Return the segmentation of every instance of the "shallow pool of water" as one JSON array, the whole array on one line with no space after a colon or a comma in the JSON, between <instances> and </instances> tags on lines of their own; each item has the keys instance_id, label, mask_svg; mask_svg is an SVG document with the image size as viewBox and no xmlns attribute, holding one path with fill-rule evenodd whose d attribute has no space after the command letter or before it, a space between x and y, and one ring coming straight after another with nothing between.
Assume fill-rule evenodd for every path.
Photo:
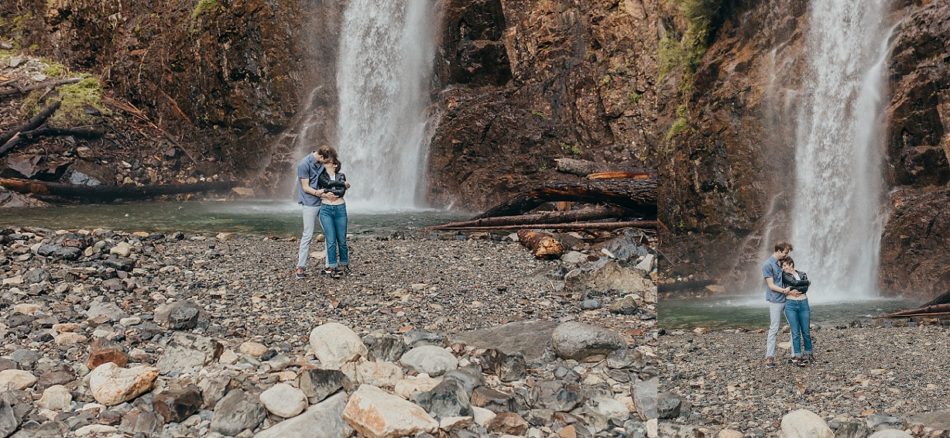
<instances>
[{"instance_id":1,"label":"shallow pool of water","mask_svg":"<svg viewBox=\"0 0 950 438\"><path fill-rule=\"evenodd\" d=\"M666 328L686 328L697 327L720 328L734 328L738 327L753 328L769 327L769 309L764 297L757 296L722 296L702 298L670 299L661 299L657 306L659 324ZM869 320L881 314L904 308L916 307L920 303L903 299L882 298L849 302L824 302L817 300L808 304L811 310L811 322L821 324L847 324L853 321Z\"/></svg>"},{"instance_id":2,"label":"shallow pool of water","mask_svg":"<svg viewBox=\"0 0 950 438\"><path fill-rule=\"evenodd\" d=\"M160 202L60 206L45 208L13 209L0 209L0 226L30 226L54 229L101 228L130 231L237 232L257 233L275 235L296 235L302 231L301 209L297 204L286 201L245 201L231 202L197 201L175 202ZM468 218L472 213L453 211L420 209L408 211L372 212L349 211L349 234L388 234L395 231L411 231L446 222Z\"/></svg>"}]
</instances>

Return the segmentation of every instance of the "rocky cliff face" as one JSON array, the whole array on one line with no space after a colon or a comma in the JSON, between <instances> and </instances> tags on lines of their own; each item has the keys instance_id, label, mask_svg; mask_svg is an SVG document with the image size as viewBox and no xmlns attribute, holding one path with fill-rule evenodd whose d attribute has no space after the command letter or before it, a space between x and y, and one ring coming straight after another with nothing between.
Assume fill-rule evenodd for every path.
<instances>
[{"instance_id":1,"label":"rocky cliff face","mask_svg":"<svg viewBox=\"0 0 950 438\"><path fill-rule=\"evenodd\" d=\"M29 0L2 3L0 25L25 52L51 57L71 68L97 73L110 93L142 110L165 131L182 143L199 164L203 173L226 172L239 176L250 176L271 163L271 148L282 146L279 135L291 127L301 106L314 107L309 91L333 79L339 6L308 0L273 2L258 0L187 0L134 2L89 2L65 0ZM332 105L332 94L324 94L321 104ZM291 159L278 155L278 161Z\"/></svg>"},{"instance_id":2,"label":"rocky cliff face","mask_svg":"<svg viewBox=\"0 0 950 438\"><path fill-rule=\"evenodd\" d=\"M531 1L489 0L466 1L452 0L445 1L439 78L443 89L436 98L443 114L431 143L430 163L431 199L438 204L462 204L474 209L483 208L530 184L562 177L554 172L554 158L575 156L599 161L642 162L655 142L655 94L658 6L653 2L637 0Z\"/></svg>"}]
</instances>

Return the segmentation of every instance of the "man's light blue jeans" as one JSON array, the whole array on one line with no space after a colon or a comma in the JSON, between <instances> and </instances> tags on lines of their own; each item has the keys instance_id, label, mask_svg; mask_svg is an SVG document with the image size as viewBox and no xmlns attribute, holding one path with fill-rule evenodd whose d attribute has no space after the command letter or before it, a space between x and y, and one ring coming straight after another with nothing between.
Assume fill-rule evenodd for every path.
<instances>
[{"instance_id":1,"label":"man's light blue jeans","mask_svg":"<svg viewBox=\"0 0 950 438\"><path fill-rule=\"evenodd\" d=\"M320 210L320 206L303 206L302 209L303 222L304 226L299 248L297 267L300 268L306 268L309 255L309 249L318 215Z\"/></svg>"},{"instance_id":2,"label":"man's light blue jeans","mask_svg":"<svg viewBox=\"0 0 950 438\"><path fill-rule=\"evenodd\" d=\"M810 310L808 300L787 300L784 311L790 327L793 356L799 359L802 355L802 343L804 343L804 354L812 354L813 348L810 335Z\"/></svg>"}]
</instances>

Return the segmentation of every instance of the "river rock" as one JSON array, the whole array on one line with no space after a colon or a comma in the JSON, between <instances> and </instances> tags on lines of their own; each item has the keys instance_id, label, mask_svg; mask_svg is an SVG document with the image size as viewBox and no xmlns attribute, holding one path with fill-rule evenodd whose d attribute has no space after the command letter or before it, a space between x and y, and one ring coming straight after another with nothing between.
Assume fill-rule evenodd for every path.
<instances>
[{"instance_id":1,"label":"river rock","mask_svg":"<svg viewBox=\"0 0 950 438\"><path fill-rule=\"evenodd\" d=\"M72 396L70 392L65 386L59 385L54 385L47 388L43 393L42 397L36 403L37 406L41 408L57 411L66 411L70 410L72 400Z\"/></svg>"},{"instance_id":2,"label":"river rock","mask_svg":"<svg viewBox=\"0 0 950 438\"><path fill-rule=\"evenodd\" d=\"M902 430L894 429L883 429L872 434L867 438L913 438L912 435Z\"/></svg>"},{"instance_id":3,"label":"river rock","mask_svg":"<svg viewBox=\"0 0 950 438\"><path fill-rule=\"evenodd\" d=\"M480 426L486 427L497 414L490 410L480 407L472 406L473 415L473 419L476 424Z\"/></svg>"},{"instance_id":4,"label":"river rock","mask_svg":"<svg viewBox=\"0 0 950 438\"><path fill-rule=\"evenodd\" d=\"M405 353L400 359L401 364L419 373L425 373L431 376L435 377L443 374L458 367L458 359L443 348L432 345L423 345L414 348Z\"/></svg>"},{"instance_id":5,"label":"river rock","mask_svg":"<svg viewBox=\"0 0 950 438\"><path fill-rule=\"evenodd\" d=\"M158 368L142 366L126 369L119 367L113 363L109 362L96 368L90 373L89 384L92 395L100 403L107 406L112 406L133 399L150 390L159 372Z\"/></svg>"},{"instance_id":6,"label":"river rock","mask_svg":"<svg viewBox=\"0 0 950 438\"><path fill-rule=\"evenodd\" d=\"M720 430L716 436L716 438L744 438L745 435L742 432L729 428Z\"/></svg>"},{"instance_id":7,"label":"river rock","mask_svg":"<svg viewBox=\"0 0 950 438\"><path fill-rule=\"evenodd\" d=\"M509 355L497 349L487 349L480 357L483 370L497 375L502 382L512 382L525 378L527 365L523 355L519 353Z\"/></svg>"},{"instance_id":8,"label":"river rock","mask_svg":"<svg viewBox=\"0 0 950 438\"><path fill-rule=\"evenodd\" d=\"M241 344L238 350L239 352L253 357L258 358L264 355L268 350L266 346L260 343L248 341Z\"/></svg>"},{"instance_id":9,"label":"river rock","mask_svg":"<svg viewBox=\"0 0 950 438\"><path fill-rule=\"evenodd\" d=\"M223 351L223 346L214 339L176 331L156 365L164 374L175 372L190 372L195 371L217 359Z\"/></svg>"},{"instance_id":10,"label":"river rock","mask_svg":"<svg viewBox=\"0 0 950 438\"><path fill-rule=\"evenodd\" d=\"M834 438L834 434L823 419L814 413L804 409L800 409L789 413L784 416L781 421L781 430L786 438Z\"/></svg>"},{"instance_id":11,"label":"river rock","mask_svg":"<svg viewBox=\"0 0 950 438\"><path fill-rule=\"evenodd\" d=\"M487 429L492 432L497 432L510 435L523 436L526 432L529 426L526 420L516 413L510 412L504 412L496 415L487 425Z\"/></svg>"},{"instance_id":12,"label":"river rock","mask_svg":"<svg viewBox=\"0 0 950 438\"><path fill-rule=\"evenodd\" d=\"M6 399L0 399L0 437L8 437L16 430L19 425L19 421L16 415L15 415L13 407L8 403Z\"/></svg>"},{"instance_id":13,"label":"river rock","mask_svg":"<svg viewBox=\"0 0 950 438\"><path fill-rule=\"evenodd\" d=\"M634 386L633 394L634 402L637 412L642 420L656 419L658 414L658 382L657 378L652 378L648 380L637 382Z\"/></svg>"},{"instance_id":14,"label":"river rock","mask_svg":"<svg viewBox=\"0 0 950 438\"><path fill-rule=\"evenodd\" d=\"M442 378L433 378L423 373L415 376L408 376L399 381L395 384L394 391L396 395L409 400L417 393L429 391L436 387L442 380Z\"/></svg>"},{"instance_id":15,"label":"river rock","mask_svg":"<svg viewBox=\"0 0 950 438\"><path fill-rule=\"evenodd\" d=\"M125 242L120 242L112 247L109 252L111 254L117 255L120 257L129 257L132 251L132 247L129 243Z\"/></svg>"},{"instance_id":16,"label":"river rock","mask_svg":"<svg viewBox=\"0 0 950 438\"><path fill-rule=\"evenodd\" d=\"M438 419L469 416L473 414L471 408L469 395L458 381L451 379L445 379L435 387L429 391L417 393L412 400L420 406L424 408L429 414Z\"/></svg>"},{"instance_id":17,"label":"river rock","mask_svg":"<svg viewBox=\"0 0 950 438\"><path fill-rule=\"evenodd\" d=\"M281 422L255 435L254 438L333 438L349 436L351 432L350 427L343 421L343 413L347 400L346 394L341 392L328 398L322 402L312 406L300 415Z\"/></svg>"},{"instance_id":18,"label":"river rock","mask_svg":"<svg viewBox=\"0 0 950 438\"><path fill-rule=\"evenodd\" d=\"M683 402L673 394L666 392L660 392L657 396L657 418L662 419L672 419L678 417L680 414L680 409Z\"/></svg>"},{"instance_id":19,"label":"river rock","mask_svg":"<svg viewBox=\"0 0 950 438\"><path fill-rule=\"evenodd\" d=\"M514 397L510 394L482 386L474 389L471 398L471 404L475 406L481 407L497 413L512 411L514 404Z\"/></svg>"},{"instance_id":20,"label":"river rock","mask_svg":"<svg viewBox=\"0 0 950 438\"><path fill-rule=\"evenodd\" d=\"M392 363L371 361L372 362L364 362L357 364L356 371L356 378L358 383L363 384L367 384L379 387L392 388L403 378L403 370L397 365Z\"/></svg>"},{"instance_id":21,"label":"river rock","mask_svg":"<svg viewBox=\"0 0 950 438\"><path fill-rule=\"evenodd\" d=\"M608 306L608 310L612 313L624 315L634 315L637 311L639 307L632 295L628 295L618 300L613 302Z\"/></svg>"},{"instance_id":22,"label":"river rock","mask_svg":"<svg viewBox=\"0 0 950 438\"><path fill-rule=\"evenodd\" d=\"M246 429L253 429L259 425L267 415L263 406L253 397L248 396L245 392L239 389L234 389L229 392L216 404L211 423L211 430L229 436L234 436Z\"/></svg>"},{"instance_id":23,"label":"river rock","mask_svg":"<svg viewBox=\"0 0 950 438\"><path fill-rule=\"evenodd\" d=\"M438 429L439 423L425 412L422 408L399 397L391 395L376 387L369 385L362 385L357 391L352 394L344 409L343 416L344 420L360 434L373 438L383 438L409 436L422 432L435 433Z\"/></svg>"},{"instance_id":24,"label":"river rock","mask_svg":"<svg viewBox=\"0 0 950 438\"><path fill-rule=\"evenodd\" d=\"M124 350L123 346L117 343L101 338L96 338L90 345L90 352L86 364L87 368L94 369L100 365L107 362L111 362L121 367L128 363L128 356Z\"/></svg>"},{"instance_id":25,"label":"river rock","mask_svg":"<svg viewBox=\"0 0 950 438\"><path fill-rule=\"evenodd\" d=\"M368 360L394 362L398 360L407 349L402 337L379 332L375 332L363 337L362 342L367 346L368 352Z\"/></svg>"},{"instance_id":26,"label":"river rock","mask_svg":"<svg viewBox=\"0 0 950 438\"><path fill-rule=\"evenodd\" d=\"M453 337L452 341L482 348L495 348L507 354L522 353L527 362L535 361L543 356L546 348L550 345L552 333L557 326L557 322L545 320L531 320L507 323L501 326L466 332Z\"/></svg>"},{"instance_id":27,"label":"river rock","mask_svg":"<svg viewBox=\"0 0 950 438\"><path fill-rule=\"evenodd\" d=\"M174 385L163 391L156 394L153 399L153 409L158 414L167 422L181 422L190 416L198 412L201 407L203 402L199 386L191 385L184 386Z\"/></svg>"},{"instance_id":28,"label":"river rock","mask_svg":"<svg viewBox=\"0 0 950 438\"><path fill-rule=\"evenodd\" d=\"M314 353L324 368L333 369L339 369L342 364L367 355L367 349L357 334L342 324L330 322L322 325L312 330L309 337L310 344Z\"/></svg>"},{"instance_id":29,"label":"river rock","mask_svg":"<svg viewBox=\"0 0 950 438\"><path fill-rule=\"evenodd\" d=\"M99 317L104 317L106 321L117 321L128 316L125 312L114 303L110 301L95 300L91 304L89 308L85 313L86 317L91 320L95 320Z\"/></svg>"},{"instance_id":30,"label":"river rock","mask_svg":"<svg viewBox=\"0 0 950 438\"><path fill-rule=\"evenodd\" d=\"M604 263L596 263L590 267L574 269L565 275L565 290L570 291L583 292L589 290L608 290L612 289L630 292L644 293L655 288L654 284L642 271L622 266L615 261L608 261Z\"/></svg>"},{"instance_id":31,"label":"river rock","mask_svg":"<svg viewBox=\"0 0 950 438\"><path fill-rule=\"evenodd\" d=\"M344 373L338 370L312 369L307 370L303 370L298 378L298 386L304 393L311 403L318 403L344 388L348 384L349 380Z\"/></svg>"},{"instance_id":32,"label":"river rock","mask_svg":"<svg viewBox=\"0 0 950 438\"><path fill-rule=\"evenodd\" d=\"M119 428L120 431L133 436L155 436L160 435L164 424L162 418L159 414L138 408L134 408L123 416Z\"/></svg>"},{"instance_id":33,"label":"river rock","mask_svg":"<svg viewBox=\"0 0 950 438\"><path fill-rule=\"evenodd\" d=\"M574 384L566 384L556 381L544 381L537 384L532 390L532 398L537 401L537 405L554 411L569 412L584 401L584 397L578 385Z\"/></svg>"},{"instance_id":34,"label":"river rock","mask_svg":"<svg viewBox=\"0 0 950 438\"><path fill-rule=\"evenodd\" d=\"M625 347L625 342L620 335L609 330L587 324L572 321L559 325L552 334L552 341L558 356L567 359L586 360L607 355L612 351Z\"/></svg>"},{"instance_id":35,"label":"river rock","mask_svg":"<svg viewBox=\"0 0 950 438\"><path fill-rule=\"evenodd\" d=\"M13 369L0 371L0 391L19 390L25 389L36 383L37 379L33 374L28 371Z\"/></svg>"},{"instance_id":36,"label":"river rock","mask_svg":"<svg viewBox=\"0 0 950 438\"><path fill-rule=\"evenodd\" d=\"M285 383L278 383L260 394L260 401L269 412L278 416L286 418L294 417L303 411L307 406L307 398L302 391Z\"/></svg>"},{"instance_id":37,"label":"river rock","mask_svg":"<svg viewBox=\"0 0 950 438\"><path fill-rule=\"evenodd\" d=\"M194 303L190 301L179 301L169 304L160 306L155 310L154 321L166 328L172 330L188 330L193 329L197 326L201 309Z\"/></svg>"}]
</instances>

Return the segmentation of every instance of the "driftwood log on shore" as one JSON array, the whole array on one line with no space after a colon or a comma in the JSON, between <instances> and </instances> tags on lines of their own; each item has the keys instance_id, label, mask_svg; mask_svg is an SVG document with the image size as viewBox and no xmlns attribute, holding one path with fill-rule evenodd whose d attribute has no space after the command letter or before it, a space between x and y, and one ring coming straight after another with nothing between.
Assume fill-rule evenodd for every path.
<instances>
[{"instance_id":1,"label":"driftwood log on shore","mask_svg":"<svg viewBox=\"0 0 950 438\"><path fill-rule=\"evenodd\" d=\"M95 128L60 128L43 127L29 131L23 131L16 134L8 141L0 147L0 156L1 156L12 150L25 144L33 142L40 137L61 136L72 136L77 138L90 140L102 137L105 133L103 130Z\"/></svg>"},{"instance_id":2,"label":"driftwood log on shore","mask_svg":"<svg viewBox=\"0 0 950 438\"><path fill-rule=\"evenodd\" d=\"M625 208L635 214L646 217L655 217L657 212L657 182L654 178L646 180L593 180L577 182L548 184L519 194L513 198L488 210L474 219L523 214L547 202L560 201L574 201L592 203L600 203Z\"/></svg>"},{"instance_id":3,"label":"driftwood log on shore","mask_svg":"<svg viewBox=\"0 0 950 438\"><path fill-rule=\"evenodd\" d=\"M517 233L520 243L531 250L533 254L536 258L558 258L563 252L563 246L555 237L549 234L533 230L522 230Z\"/></svg>"},{"instance_id":4,"label":"driftwood log on shore","mask_svg":"<svg viewBox=\"0 0 950 438\"><path fill-rule=\"evenodd\" d=\"M489 227L519 225L532 225L539 228L541 224L556 224L579 221L585 221L612 218L620 218L630 216L631 212L623 208L615 207L594 207L579 210L567 211L544 212L540 213L510 216L497 216L449 223L432 227L435 230L462 229L477 227Z\"/></svg>"},{"instance_id":5,"label":"driftwood log on shore","mask_svg":"<svg viewBox=\"0 0 950 438\"><path fill-rule=\"evenodd\" d=\"M31 91L50 87L53 88L63 85L81 82L82 78L70 78L64 79L47 81L24 87L18 87L14 86L12 89L6 90L0 90L0 98L4 98L10 96L25 94Z\"/></svg>"},{"instance_id":6,"label":"driftwood log on shore","mask_svg":"<svg viewBox=\"0 0 950 438\"><path fill-rule=\"evenodd\" d=\"M15 127L9 131L0 135L0 157L11 150L17 143L10 144L14 137L24 131L34 130L44 123L61 105L61 101L55 101L45 107L38 113L24 123Z\"/></svg>"},{"instance_id":7,"label":"driftwood log on shore","mask_svg":"<svg viewBox=\"0 0 950 438\"><path fill-rule=\"evenodd\" d=\"M442 226L432 229L443 230L466 231L481 232L532 229L556 230L573 231L596 230L615 230L625 228L644 228L648 229L655 228L659 225L658 221L647 220L645 221L625 221L603 222L580 222L558 223L545 224L543 223L508 225L490 226L460 226L456 227Z\"/></svg>"},{"instance_id":8,"label":"driftwood log on shore","mask_svg":"<svg viewBox=\"0 0 950 438\"><path fill-rule=\"evenodd\" d=\"M166 195L227 191L239 185L237 181L215 182L210 182L190 184L154 185L139 186L125 185L121 186L103 185L94 186L76 185L17 179L0 179L0 186L20 193L36 195L40 197L51 197L66 198L90 202L106 202L118 200L135 200L146 199Z\"/></svg>"},{"instance_id":9,"label":"driftwood log on shore","mask_svg":"<svg viewBox=\"0 0 950 438\"><path fill-rule=\"evenodd\" d=\"M599 163L587 160L583 160L571 158L555 158L556 168L559 172L571 174L583 177L588 177L592 179L598 179L591 176L594 174L605 173L622 173L628 175L627 178L644 179L656 179L656 171L652 169L604 163Z\"/></svg>"},{"instance_id":10,"label":"driftwood log on shore","mask_svg":"<svg viewBox=\"0 0 950 438\"><path fill-rule=\"evenodd\" d=\"M901 318L927 316L943 316L950 315L950 304L938 304L934 305L926 305L921 307L894 312L880 316L883 318Z\"/></svg>"}]
</instances>

